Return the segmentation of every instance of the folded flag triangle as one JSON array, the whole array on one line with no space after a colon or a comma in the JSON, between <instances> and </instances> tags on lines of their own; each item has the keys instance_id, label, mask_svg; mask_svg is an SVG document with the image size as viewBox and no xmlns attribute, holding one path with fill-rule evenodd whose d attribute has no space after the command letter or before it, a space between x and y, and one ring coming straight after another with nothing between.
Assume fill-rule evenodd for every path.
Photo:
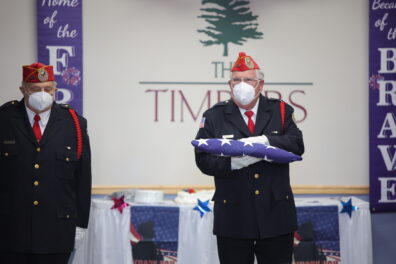
<instances>
[{"instance_id":1,"label":"folded flag triangle","mask_svg":"<svg viewBox=\"0 0 396 264\"><path fill-rule=\"evenodd\" d=\"M223 156L231 156L231 157L248 155L253 157L262 158L268 162L279 163L288 163L302 160L302 157L289 152L282 149L271 146L255 143L243 142L238 140L211 138L212 139L200 139L192 140L191 144L197 149L211 154Z\"/></svg>"}]
</instances>

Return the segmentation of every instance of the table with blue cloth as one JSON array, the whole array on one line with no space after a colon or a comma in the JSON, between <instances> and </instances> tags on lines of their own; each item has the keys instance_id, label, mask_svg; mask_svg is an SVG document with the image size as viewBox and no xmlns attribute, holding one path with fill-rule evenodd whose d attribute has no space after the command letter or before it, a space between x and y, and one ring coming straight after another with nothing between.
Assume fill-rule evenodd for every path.
<instances>
[{"instance_id":1,"label":"table with blue cloth","mask_svg":"<svg viewBox=\"0 0 396 264\"><path fill-rule=\"evenodd\" d=\"M114 205L114 201L104 198L92 199L89 228L83 241L75 253L71 263L76 264L168 264L218 264L216 237L212 234L213 218L213 204L209 203L207 209L198 208L196 204L177 204L171 200L167 200L160 204L131 204L122 210L111 209ZM296 198L298 222L298 229L295 233L294 246L294 263L298 264L311 263L321 263L332 264L347 263L372 264L371 218L368 203L354 197L341 198ZM346 203L351 199L351 204Z\"/></svg>"}]
</instances>

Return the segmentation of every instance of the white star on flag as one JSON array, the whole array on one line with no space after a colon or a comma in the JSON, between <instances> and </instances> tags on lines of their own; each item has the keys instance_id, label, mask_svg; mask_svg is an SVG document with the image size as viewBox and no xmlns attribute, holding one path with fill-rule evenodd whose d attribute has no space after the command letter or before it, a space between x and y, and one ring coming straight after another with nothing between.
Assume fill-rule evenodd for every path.
<instances>
[{"instance_id":1,"label":"white star on flag","mask_svg":"<svg viewBox=\"0 0 396 264\"><path fill-rule=\"evenodd\" d=\"M204 144L205 145L209 145L207 143L208 139L199 139L197 140L198 142L198 146L200 146Z\"/></svg>"},{"instance_id":2,"label":"white star on flag","mask_svg":"<svg viewBox=\"0 0 396 264\"><path fill-rule=\"evenodd\" d=\"M266 148L269 149L276 149L278 148L268 145L266 145Z\"/></svg>"},{"instance_id":3,"label":"white star on flag","mask_svg":"<svg viewBox=\"0 0 396 264\"><path fill-rule=\"evenodd\" d=\"M273 160L267 158L267 156L264 156L263 159L264 160L268 162L273 162Z\"/></svg>"},{"instance_id":4,"label":"white star on flag","mask_svg":"<svg viewBox=\"0 0 396 264\"><path fill-rule=\"evenodd\" d=\"M243 146L246 147L244 146L249 146L253 147L253 142L251 142L245 141Z\"/></svg>"},{"instance_id":5,"label":"white star on flag","mask_svg":"<svg viewBox=\"0 0 396 264\"><path fill-rule=\"evenodd\" d=\"M222 147L225 143L226 144L231 145L230 139L219 139L222 143L221 144Z\"/></svg>"}]
</instances>

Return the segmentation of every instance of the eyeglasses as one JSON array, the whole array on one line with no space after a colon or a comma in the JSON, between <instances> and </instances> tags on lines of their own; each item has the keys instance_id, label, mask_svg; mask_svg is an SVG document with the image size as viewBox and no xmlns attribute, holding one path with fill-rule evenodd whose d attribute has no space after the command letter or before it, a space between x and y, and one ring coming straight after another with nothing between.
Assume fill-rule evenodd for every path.
<instances>
[{"instance_id":1,"label":"eyeglasses","mask_svg":"<svg viewBox=\"0 0 396 264\"><path fill-rule=\"evenodd\" d=\"M241 81L249 84L253 84L257 81L259 81L259 79L255 78L232 78L231 81L232 84L239 84Z\"/></svg>"}]
</instances>

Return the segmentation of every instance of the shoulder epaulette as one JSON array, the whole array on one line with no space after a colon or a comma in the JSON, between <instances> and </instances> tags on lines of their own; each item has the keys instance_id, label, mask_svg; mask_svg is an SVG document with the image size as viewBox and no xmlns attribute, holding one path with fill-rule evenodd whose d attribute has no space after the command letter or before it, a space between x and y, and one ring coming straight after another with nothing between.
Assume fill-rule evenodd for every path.
<instances>
[{"instance_id":1,"label":"shoulder epaulette","mask_svg":"<svg viewBox=\"0 0 396 264\"><path fill-rule=\"evenodd\" d=\"M273 98L268 98L268 101L273 102L278 102L283 101L281 99Z\"/></svg>"},{"instance_id":2,"label":"shoulder epaulette","mask_svg":"<svg viewBox=\"0 0 396 264\"><path fill-rule=\"evenodd\" d=\"M18 104L18 101L17 100L13 100L11 101L10 101L4 104L0 107L1 108L9 106Z\"/></svg>"},{"instance_id":3,"label":"shoulder epaulette","mask_svg":"<svg viewBox=\"0 0 396 264\"><path fill-rule=\"evenodd\" d=\"M60 107L66 109L73 109L71 105L67 104L59 104Z\"/></svg>"},{"instance_id":4,"label":"shoulder epaulette","mask_svg":"<svg viewBox=\"0 0 396 264\"><path fill-rule=\"evenodd\" d=\"M268 101L271 103L280 103L278 104L283 103L286 107L286 105L290 105L288 103L281 99L272 98L268 98Z\"/></svg>"},{"instance_id":5,"label":"shoulder epaulette","mask_svg":"<svg viewBox=\"0 0 396 264\"><path fill-rule=\"evenodd\" d=\"M224 106L228 104L229 100L225 100L227 101L224 101L217 103L214 105L212 106L215 107Z\"/></svg>"}]
</instances>

